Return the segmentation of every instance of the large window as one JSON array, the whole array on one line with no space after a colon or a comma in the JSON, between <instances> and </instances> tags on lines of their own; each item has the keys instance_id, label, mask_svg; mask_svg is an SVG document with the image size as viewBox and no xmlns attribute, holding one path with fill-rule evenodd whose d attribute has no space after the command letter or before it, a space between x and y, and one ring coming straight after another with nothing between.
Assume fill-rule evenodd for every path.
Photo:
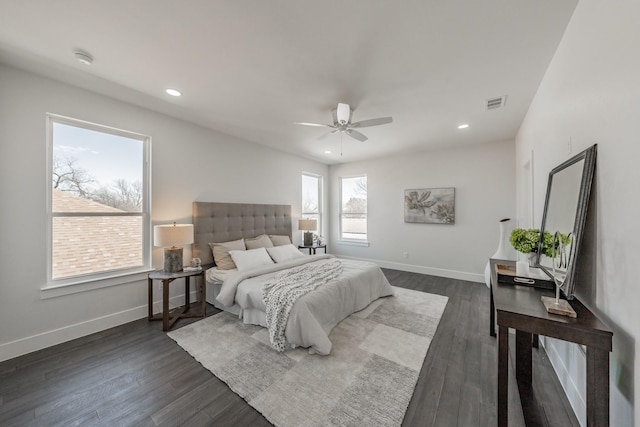
<instances>
[{"instance_id":1,"label":"large window","mask_svg":"<svg viewBox=\"0 0 640 427\"><path fill-rule=\"evenodd\" d=\"M53 285L81 282L141 271L150 267L150 237L149 168L148 164L149 140L146 136L54 115L48 115L48 138L50 182L49 189L50 212L48 281Z\"/></svg>"},{"instance_id":2,"label":"large window","mask_svg":"<svg viewBox=\"0 0 640 427\"><path fill-rule=\"evenodd\" d=\"M367 176L353 176L355 177L340 178L340 196L341 200L340 211L340 231L341 239L346 240L367 240Z\"/></svg>"},{"instance_id":3,"label":"large window","mask_svg":"<svg viewBox=\"0 0 640 427\"><path fill-rule=\"evenodd\" d=\"M305 218L316 219L318 224L318 229L315 234L322 235L322 178L323 177L307 173L302 173L302 217Z\"/></svg>"}]
</instances>

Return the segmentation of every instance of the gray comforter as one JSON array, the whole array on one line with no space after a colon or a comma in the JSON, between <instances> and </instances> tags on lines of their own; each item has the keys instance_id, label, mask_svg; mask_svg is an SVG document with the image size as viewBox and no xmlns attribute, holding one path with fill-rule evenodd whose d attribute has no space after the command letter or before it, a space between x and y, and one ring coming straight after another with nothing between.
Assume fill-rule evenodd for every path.
<instances>
[{"instance_id":1,"label":"gray comforter","mask_svg":"<svg viewBox=\"0 0 640 427\"><path fill-rule=\"evenodd\" d=\"M342 259L343 271L339 276L298 299L291 310L285 332L287 341L294 346L309 348L309 352L325 355L330 353L332 344L328 336L333 327L349 315L364 308L379 297L393 295L393 291L388 281L378 266L372 263ZM259 292L260 296L250 299L261 300L262 287L271 281L279 271L308 263L323 263L332 258L332 255L315 255L255 269L250 271L236 273L225 280L217 299L222 305L231 306L237 302L244 310L246 301L237 301L235 297L238 286L248 287L253 292ZM267 309L262 301L263 306L258 308Z\"/></svg>"}]
</instances>

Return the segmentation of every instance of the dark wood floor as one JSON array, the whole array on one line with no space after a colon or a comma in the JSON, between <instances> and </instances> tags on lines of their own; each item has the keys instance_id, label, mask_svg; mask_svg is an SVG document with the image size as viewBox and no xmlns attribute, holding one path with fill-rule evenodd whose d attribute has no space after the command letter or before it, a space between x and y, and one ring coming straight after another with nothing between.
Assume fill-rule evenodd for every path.
<instances>
[{"instance_id":1,"label":"dark wood floor","mask_svg":"<svg viewBox=\"0 0 640 427\"><path fill-rule=\"evenodd\" d=\"M264 426L270 425L264 418L183 350L161 330L161 322L151 322L144 319L0 363L0 425L85 426L175 426L179 425ZM413 398L405 416L403 426L494 426L496 422L497 342L488 335L489 295L487 287L481 284L384 269L392 285L448 296L449 301L424 363ZM545 399L544 426L579 426L572 412L542 348L534 351L534 392ZM516 386L510 388L510 426L524 426ZM198 319L181 319L173 328L184 326ZM208 312L214 314L218 311L210 306Z\"/></svg>"}]
</instances>

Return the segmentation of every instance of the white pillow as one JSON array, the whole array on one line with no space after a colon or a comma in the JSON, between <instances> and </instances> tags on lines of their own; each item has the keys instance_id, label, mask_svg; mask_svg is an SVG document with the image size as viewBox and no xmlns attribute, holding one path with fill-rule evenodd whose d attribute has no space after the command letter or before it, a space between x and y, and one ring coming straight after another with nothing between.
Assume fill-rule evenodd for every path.
<instances>
[{"instance_id":1,"label":"white pillow","mask_svg":"<svg viewBox=\"0 0 640 427\"><path fill-rule=\"evenodd\" d=\"M305 256L296 247L291 244L286 245L276 246L275 247L265 248L271 258L277 263L283 262L289 260Z\"/></svg>"},{"instance_id":2,"label":"white pillow","mask_svg":"<svg viewBox=\"0 0 640 427\"><path fill-rule=\"evenodd\" d=\"M246 250L247 251L235 250L229 251L230 255L237 267L238 271L246 271L260 266L273 264L273 261L264 248L256 248L258 249Z\"/></svg>"}]
</instances>

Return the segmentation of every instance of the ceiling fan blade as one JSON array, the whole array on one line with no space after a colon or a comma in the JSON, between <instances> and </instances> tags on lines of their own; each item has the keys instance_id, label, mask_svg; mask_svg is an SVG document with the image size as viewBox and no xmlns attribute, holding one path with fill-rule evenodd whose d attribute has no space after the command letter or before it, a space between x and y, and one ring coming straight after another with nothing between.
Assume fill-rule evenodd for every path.
<instances>
[{"instance_id":1,"label":"ceiling fan blade","mask_svg":"<svg viewBox=\"0 0 640 427\"><path fill-rule=\"evenodd\" d=\"M321 140L322 140L329 136L330 135L334 134L334 133L338 132L338 129L332 129L334 130L325 133L321 135L316 139Z\"/></svg>"},{"instance_id":2,"label":"ceiling fan blade","mask_svg":"<svg viewBox=\"0 0 640 427\"><path fill-rule=\"evenodd\" d=\"M346 131L347 135L348 135L357 140L363 142L367 140L368 140L367 136L355 130L351 129L350 129Z\"/></svg>"},{"instance_id":3,"label":"ceiling fan blade","mask_svg":"<svg viewBox=\"0 0 640 427\"><path fill-rule=\"evenodd\" d=\"M351 124L352 127L356 127L360 128L381 125L390 123L394 122L392 117L381 117L383 118L378 118L365 120L357 122Z\"/></svg>"},{"instance_id":4,"label":"ceiling fan blade","mask_svg":"<svg viewBox=\"0 0 640 427\"><path fill-rule=\"evenodd\" d=\"M309 126L322 127L327 127L334 128L335 126L327 124L312 123L304 122L294 122L294 124Z\"/></svg>"}]
</instances>

